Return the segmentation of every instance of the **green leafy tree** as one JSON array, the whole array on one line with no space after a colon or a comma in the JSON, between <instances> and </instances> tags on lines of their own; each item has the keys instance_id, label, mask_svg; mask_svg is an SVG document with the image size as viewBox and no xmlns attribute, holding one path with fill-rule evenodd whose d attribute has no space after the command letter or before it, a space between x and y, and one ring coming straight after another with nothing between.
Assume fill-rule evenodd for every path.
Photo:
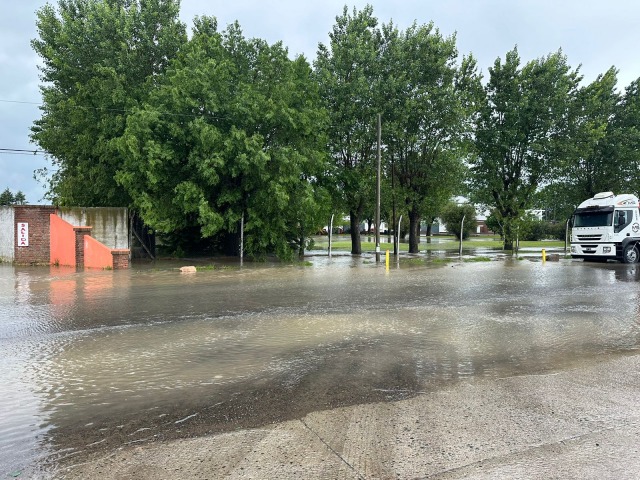
<instances>
[{"instance_id":1,"label":"green leafy tree","mask_svg":"<svg viewBox=\"0 0 640 480\"><path fill-rule=\"evenodd\" d=\"M501 238L504 239L504 235L503 230L501 219L498 212L495 208L490 211L489 215L486 219L485 223L488 229L489 230L494 233L500 235Z\"/></svg>"},{"instance_id":2,"label":"green leafy tree","mask_svg":"<svg viewBox=\"0 0 640 480\"><path fill-rule=\"evenodd\" d=\"M514 248L518 241L530 239L539 221L531 214L525 211L517 219L510 219L510 225L513 236ZM494 208L487 219L486 224L489 229L495 233L499 234L504 241L505 235L505 225L506 223L499 210Z\"/></svg>"},{"instance_id":3,"label":"green leafy tree","mask_svg":"<svg viewBox=\"0 0 640 480\"><path fill-rule=\"evenodd\" d=\"M415 24L401 33L392 23L379 28L371 6L359 12L355 8L351 16L346 7L333 30L329 47L321 46L315 66L322 93L331 116L329 135L331 153L336 165L335 176L339 191L351 218L352 253L360 253L359 225L367 216L372 218L376 160L376 117L382 112L385 168L386 177L392 181L383 181L385 188L391 188L392 213L401 209L408 211L410 227L410 252L417 252L421 217L428 214L430 220L461 184L464 177L463 147L470 131L470 85L479 84L473 58L464 59L461 69L455 65L457 54L454 37L443 38L432 24L420 26Z\"/></svg>"},{"instance_id":4,"label":"green leafy tree","mask_svg":"<svg viewBox=\"0 0 640 480\"><path fill-rule=\"evenodd\" d=\"M640 155L637 154L640 150L640 78L635 80L625 89L613 120L613 131L612 138L609 144L611 160L615 167L621 182L612 191L634 193L640 196Z\"/></svg>"},{"instance_id":5,"label":"green leafy tree","mask_svg":"<svg viewBox=\"0 0 640 480\"><path fill-rule=\"evenodd\" d=\"M459 205L450 201L442 210L440 217L444 224L447 230L455 235L457 239L461 238L466 239L475 231L477 226L476 217L476 210L474 206L469 204L463 204ZM464 225L462 222L464 217Z\"/></svg>"},{"instance_id":6,"label":"green leafy tree","mask_svg":"<svg viewBox=\"0 0 640 480\"><path fill-rule=\"evenodd\" d=\"M637 126L640 121L637 96L637 85L631 84L622 95L618 93L616 69L612 67L590 84L579 89L574 106L572 139L573 146L569 153L565 168L562 174L540 190L538 197L538 208L542 208L549 212L549 219L565 222L578 204L602 191L626 192L637 192L638 185L634 186L633 181L638 178L638 159L637 152L640 145L640 139Z\"/></svg>"},{"instance_id":7,"label":"green leafy tree","mask_svg":"<svg viewBox=\"0 0 640 480\"><path fill-rule=\"evenodd\" d=\"M13 194L9 188L7 187L0 195L0 205L5 206L13 205L15 201L15 198Z\"/></svg>"},{"instance_id":8,"label":"green leafy tree","mask_svg":"<svg viewBox=\"0 0 640 480\"><path fill-rule=\"evenodd\" d=\"M56 170L50 179L47 198L62 205L107 206L127 206L131 200L114 178L123 161L116 140L123 134L129 112L144 102L170 60L186 41L185 27L179 20L179 0L59 0L57 8L48 3L37 12L38 38L32 41L32 46L42 60L41 72L42 116L32 127L32 139L40 148L47 151Z\"/></svg>"},{"instance_id":9,"label":"green leafy tree","mask_svg":"<svg viewBox=\"0 0 640 480\"><path fill-rule=\"evenodd\" d=\"M535 196L533 204L533 208L545 210L545 219L552 221L561 222L565 223L573 213L578 204L587 198L577 196L574 190L564 179L550 183L539 189Z\"/></svg>"},{"instance_id":10,"label":"green leafy tree","mask_svg":"<svg viewBox=\"0 0 640 480\"><path fill-rule=\"evenodd\" d=\"M571 123L572 103L575 99L579 79L577 73L571 71L564 56L560 52L532 61L521 67L518 53L515 49L507 53L504 63L498 58L489 72L491 76L485 88L486 100L477 121L476 140L476 155L470 161L472 173L471 182L475 202L494 207L502 225L505 249L511 250L516 236L516 222L533 203L537 189L558 176L571 149Z\"/></svg>"},{"instance_id":11,"label":"green leafy tree","mask_svg":"<svg viewBox=\"0 0 640 480\"><path fill-rule=\"evenodd\" d=\"M367 210L372 210L375 199L377 116L380 111L376 108L375 91L379 76L378 68L381 40L377 22L371 7L367 6L361 12L354 9L351 15L346 7L337 19L330 36L329 46L320 45L315 63L315 73L326 109L329 113L328 145L334 167L332 171L336 187L335 193L341 200L340 209L349 212L352 247L351 254L361 254L360 225Z\"/></svg>"},{"instance_id":12,"label":"green leafy tree","mask_svg":"<svg viewBox=\"0 0 640 480\"><path fill-rule=\"evenodd\" d=\"M541 197L551 203L542 207L546 209L551 208L562 211L566 215L581 202L599 192L613 190L620 191L621 186L625 184L626 167L616 153L617 145L626 141L618 135L615 119L619 111L620 96L617 90L617 80L615 67L602 74L594 82L579 89L572 107L572 145L568 151L564 167L559 176L543 189ZM554 194L560 192L560 197Z\"/></svg>"},{"instance_id":13,"label":"green leafy tree","mask_svg":"<svg viewBox=\"0 0 640 480\"><path fill-rule=\"evenodd\" d=\"M26 197L23 192L19 190L14 196L14 204L19 205L25 205L27 202Z\"/></svg>"},{"instance_id":14,"label":"green leafy tree","mask_svg":"<svg viewBox=\"0 0 640 480\"><path fill-rule=\"evenodd\" d=\"M258 257L270 252L289 258L295 250L302 251L308 236L324 224L328 215L326 203L328 197L320 184L326 170L325 139L319 134L326 119L324 111L320 108L317 87L313 81L310 67L303 56L291 61L280 43L271 46L260 39L245 39L237 23L220 33L214 18L202 17L196 20L192 38L182 50L150 96L147 105L130 117L120 147L127 161L117 176L147 224L161 233L186 232L185 238L195 235L232 252L237 253L240 222L244 218L245 252Z\"/></svg>"},{"instance_id":15,"label":"green leafy tree","mask_svg":"<svg viewBox=\"0 0 640 480\"><path fill-rule=\"evenodd\" d=\"M26 204L26 198L23 192L19 191L15 194L7 187L0 195L0 206L18 205L22 205Z\"/></svg>"},{"instance_id":16,"label":"green leafy tree","mask_svg":"<svg viewBox=\"0 0 640 480\"><path fill-rule=\"evenodd\" d=\"M611 121L616 114L620 96L617 92L617 78L615 69L611 68L605 74L601 75L592 83L578 90L576 105L580 111L576 114L577 132L573 136L573 142L575 154L569 164L569 179L567 193L572 196L576 205L588 198L592 198L598 192L617 189L623 182L625 169L620 167L616 161L612 161L612 146L614 125Z\"/></svg>"},{"instance_id":17,"label":"green leafy tree","mask_svg":"<svg viewBox=\"0 0 640 480\"><path fill-rule=\"evenodd\" d=\"M466 154L471 126L469 121L474 108L472 84L479 90L480 86L473 58L465 58L460 68L456 65L457 53L454 36L445 38L430 24L419 26L415 24L402 33L391 24L383 26L382 77L380 85L384 123L383 137L386 148L387 167L397 180L399 197L406 207L409 218L409 251L417 254L422 217L430 223L450 198L461 189L465 175L465 168L462 160Z\"/></svg>"}]
</instances>

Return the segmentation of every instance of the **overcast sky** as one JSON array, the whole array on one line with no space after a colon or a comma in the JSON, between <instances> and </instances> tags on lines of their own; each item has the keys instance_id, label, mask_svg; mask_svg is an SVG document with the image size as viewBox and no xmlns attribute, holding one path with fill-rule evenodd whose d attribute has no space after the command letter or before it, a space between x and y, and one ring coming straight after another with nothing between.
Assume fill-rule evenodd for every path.
<instances>
[{"instance_id":1,"label":"overcast sky","mask_svg":"<svg viewBox=\"0 0 640 480\"><path fill-rule=\"evenodd\" d=\"M431 22L446 36L456 33L459 54L473 53L485 75L497 57L504 58L505 53L517 45L523 62L544 56L561 48L574 68L580 66L585 82L590 82L613 65L619 70L618 80L621 90L640 75L640 60L637 52L640 47L640 2L633 0L466 0L401 0L391 1L287 0L274 1L238 0L232 1L202 0L182 0L181 17L190 30L193 17L200 15L216 16L221 28L238 19L246 37L260 37L271 43L282 40L292 56L303 53L310 62L315 58L318 43L328 43L328 34L345 4L360 9L368 3L374 6L374 15L383 23L393 22L403 30L415 20L420 24ZM29 128L39 116L39 88L38 59L30 47L30 40L35 37L35 11L45 4L46 0L5 0L0 22L0 192L8 187L14 192L23 191L29 203L43 203L44 187L33 179L34 170L50 166L42 154L19 155L6 153L2 149L37 149L29 140Z\"/></svg>"}]
</instances>

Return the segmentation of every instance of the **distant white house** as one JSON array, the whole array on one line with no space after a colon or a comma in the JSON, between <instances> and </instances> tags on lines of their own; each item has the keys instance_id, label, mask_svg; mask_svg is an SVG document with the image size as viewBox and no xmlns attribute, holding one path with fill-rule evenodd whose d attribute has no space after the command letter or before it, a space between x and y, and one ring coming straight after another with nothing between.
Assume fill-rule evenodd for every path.
<instances>
[{"instance_id":1,"label":"distant white house","mask_svg":"<svg viewBox=\"0 0 640 480\"><path fill-rule=\"evenodd\" d=\"M526 211L536 217L539 220L543 220L544 212L544 210L542 209L531 209Z\"/></svg>"}]
</instances>

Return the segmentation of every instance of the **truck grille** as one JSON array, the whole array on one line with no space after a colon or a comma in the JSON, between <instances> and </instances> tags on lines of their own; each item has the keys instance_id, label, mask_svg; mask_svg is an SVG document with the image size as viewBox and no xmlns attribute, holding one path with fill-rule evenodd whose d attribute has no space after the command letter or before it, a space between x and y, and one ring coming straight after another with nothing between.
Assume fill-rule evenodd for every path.
<instances>
[{"instance_id":1,"label":"truck grille","mask_svg":"<svg viewBox=\"0 0 640 480\"><path fill-rule=\"evenodd\" d=\"M596 241L600 241L603 235L599 234L593 234L591 235L577 235L578 240L581 241L592 241L590 242Z\"/></svg>"}]
</instances>

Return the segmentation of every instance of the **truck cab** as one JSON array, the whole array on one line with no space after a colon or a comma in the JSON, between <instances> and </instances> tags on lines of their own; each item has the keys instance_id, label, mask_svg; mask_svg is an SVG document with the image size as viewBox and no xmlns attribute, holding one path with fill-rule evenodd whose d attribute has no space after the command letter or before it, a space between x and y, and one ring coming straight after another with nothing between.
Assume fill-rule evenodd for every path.
<instances>
[{"instance_id":1,"label":"truck cab","mask_svg":"<svg viewBox=\"0 0 640 480\"><path fill-rule=\"evenodd\" d=\"M602 192L581 203L575 211L572 217L571 252L572 258L579 258L596 261L618 260L627 263L637 263L640 258L640 206L637 196L629 194L615 195L611 192Z\"/></svg>"}]
</instances>

